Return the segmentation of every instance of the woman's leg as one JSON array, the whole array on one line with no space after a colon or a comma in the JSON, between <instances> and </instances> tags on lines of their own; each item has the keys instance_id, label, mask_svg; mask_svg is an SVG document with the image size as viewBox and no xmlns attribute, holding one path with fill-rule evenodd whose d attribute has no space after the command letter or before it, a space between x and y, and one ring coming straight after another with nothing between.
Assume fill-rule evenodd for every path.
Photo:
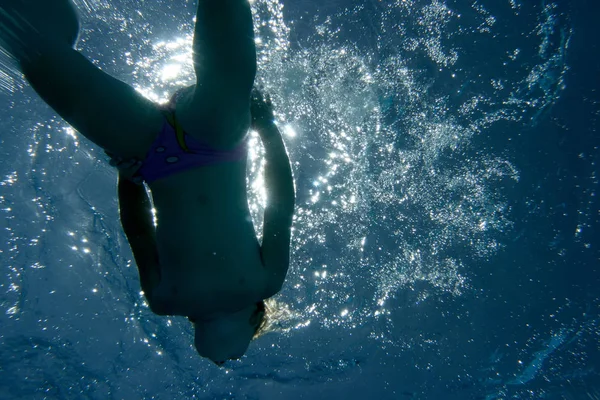
<instances>
[{"instance_id":1,"label":"woman's leg","mask_svg":"<svg viewBox=\"0 0 600 400\"><path fill-rule=\"evenodd\" d=\"M18 60L31 57L39 52L39 48L44 40L51 39L67 43L73 48L77 40L79 32L79 20L75 9L68 0L48 0L44 1L34 0L0 0L0 44L12 55Z\"/></svg>"},{"instance_id":2,"label":"woman's leg","mask_svg":"<svg viewBox=\"0 0 600 400\"><path fill-rule=\"evenodd\" d=\"M73 49L78 33L79 24L76 12L70 0L0 0L0 43L17 61L27 80L44 101L80 133L96 144L112 153L126 158L135 157L142 159L160 130L163 122L163 117L158 106L143 97L128 85L106 74L79 53Z\"/></svg>"},{"instance_id":3,"label":"woman's leg","mask_svg":"<svg viewBox=\"0 0 600 400\"><path fill-rule=\"evenodd\" d=\"M253 86L256 72L256 54L252 14L248 0L199 0L194 36L193 49L194 65L197 81L196 86L182 97L177 106L178 119L187 133L207 141L217 147L233 147L246 135L250 125L250 93Z\"/></svg>"}]
</instances>

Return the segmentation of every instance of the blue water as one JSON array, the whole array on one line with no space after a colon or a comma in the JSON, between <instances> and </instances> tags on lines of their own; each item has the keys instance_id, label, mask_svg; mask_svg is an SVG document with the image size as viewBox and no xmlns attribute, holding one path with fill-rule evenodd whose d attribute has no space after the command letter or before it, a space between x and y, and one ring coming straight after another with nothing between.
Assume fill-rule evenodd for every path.
<instances>
[{"instance_id":1,"label":"blue water","mask_svg":"<svg viewBox=\"0 0 600 400\"><path fill-rule=\"evenodd\" d=\"M281 312L272 332L254 342L244 358L221 370L196 355L189 321L152 315L141 296L137 272L118 220L115 171L109 167L102 151L75 132L37 97L6 59L1 59L0 218L0 399L457 399L600 399L600 276L598 179L600 98L599 5L592 1L457 0L305 1L256 0L253 4L258 39L259 81L272 94L294 169L298 200L290 272L283 290L275 299ZM165 101L174 90L192 81L191 38L195 2L78 0L84 29L77 48L105 71L130 84L155 101ZM253 217L260 228L263 199L260 184L262 147L253 135L248 186Z\"/></svg>"}]
</instances>

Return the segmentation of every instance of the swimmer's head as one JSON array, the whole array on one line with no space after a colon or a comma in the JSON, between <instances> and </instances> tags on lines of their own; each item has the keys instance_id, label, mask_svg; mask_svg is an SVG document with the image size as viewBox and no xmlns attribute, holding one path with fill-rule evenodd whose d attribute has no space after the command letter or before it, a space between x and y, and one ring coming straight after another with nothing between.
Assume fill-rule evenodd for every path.
<instances>
[{"instance_id":1,"label":"swimmer's head","mask_svg":"<svg viewBox=\"0 0 600 400\"><path fill-rule=\"evenodd\" d=\"M195 331L195 338L194 342L196 349L201 356L208 358L218 365L222 365L225 361L238 359L242 357L246 351L250 342L255 336L257 332L264 322L265 308L264 302L261 301L253 305L234 313L225 315L215 319L199 321L194 321Z\"/></svg>"}]
</instances>

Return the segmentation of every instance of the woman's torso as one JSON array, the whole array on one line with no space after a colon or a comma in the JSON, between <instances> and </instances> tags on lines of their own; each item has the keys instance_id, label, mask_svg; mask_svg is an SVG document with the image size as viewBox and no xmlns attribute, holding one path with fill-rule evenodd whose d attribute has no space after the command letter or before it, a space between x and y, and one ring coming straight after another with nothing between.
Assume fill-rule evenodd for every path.
<instances>
[{"instance_id":1,"label":"woman's torso","mask_svg":"<svg viewBox=\"0 0 600 400\"><path fill-rule=\"evenodd\" d=\"M226 162L190 169L153 182L149 184L156 212L157 224L156 238L161 268L161 282L154 292L154 298L169 309L169 314L198 317L206 317L238 310L263 299L266 286L266 274L262 265L259 246L247 203L246 172L246 156L237 162Z\"/></svg>"}]
</instances>

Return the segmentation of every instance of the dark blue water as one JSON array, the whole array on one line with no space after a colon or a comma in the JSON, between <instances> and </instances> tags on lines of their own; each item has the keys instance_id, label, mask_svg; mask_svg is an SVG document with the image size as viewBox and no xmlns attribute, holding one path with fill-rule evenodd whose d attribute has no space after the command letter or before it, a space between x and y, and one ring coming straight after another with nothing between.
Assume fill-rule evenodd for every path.
<instances>
[{"instance_id":1,"label":"dark blue water","mask_svg":"<svg viewBox=\"0 0 600 400\"><path fill-rule=\"evenodd\" d=\"M599 5L592 1L408 1L332 2L256 0L254 6L259 42L259 80L272 93L294 169L298 198L291 267L286 284L276 299L283 312L273 331L252 344L245 358L221 370L199 358L192 347L192 329L184 319L155 317L144 304L131 254L117 220L115 176L97 148L77 135L40 100L7 63L3 62L0 161L1 258L0 291L0 399L361 399L595 399L600 397L600 276L598 179L600 98ZM80 2L84 30L78 48L106 71L135 86L156 102L192 79L189 55L194 4L110 2ZM261 192L250 184L250 198L257 227L261 222ZM255 158L249 164L250 183L257 181L262 150L254 137Z\"/></svg>"}]
</instances>

